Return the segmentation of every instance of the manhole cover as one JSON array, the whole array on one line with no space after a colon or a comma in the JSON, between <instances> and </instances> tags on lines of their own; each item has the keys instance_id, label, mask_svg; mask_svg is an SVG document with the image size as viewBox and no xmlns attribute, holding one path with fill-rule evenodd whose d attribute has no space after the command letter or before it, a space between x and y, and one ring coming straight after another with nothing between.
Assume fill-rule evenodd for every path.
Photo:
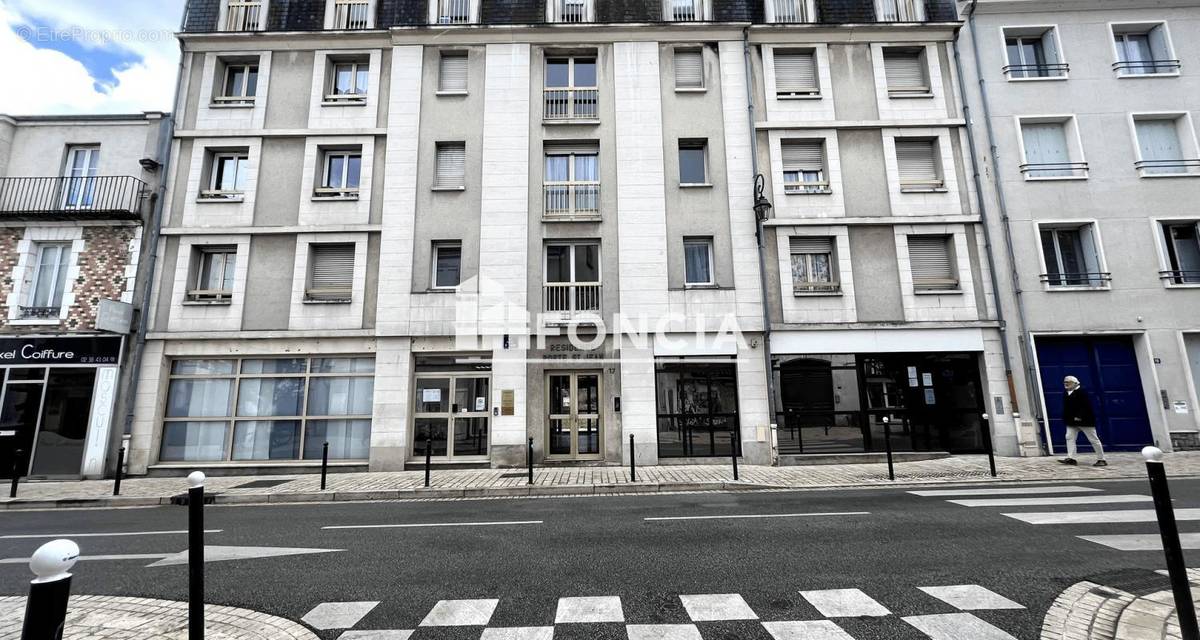
<instances>
[{"instance_id":1,"label":"manhole cover","mask_svg":"<svg viewBox=\"0 0 1200 640\"><path fill-rule=\"evenodd\" d=\"M291 481L291 479L285 479L267 479L251 481L231 487L233 489L248 489L269 488L281 485Z\"/></svg>"}]
</instances>

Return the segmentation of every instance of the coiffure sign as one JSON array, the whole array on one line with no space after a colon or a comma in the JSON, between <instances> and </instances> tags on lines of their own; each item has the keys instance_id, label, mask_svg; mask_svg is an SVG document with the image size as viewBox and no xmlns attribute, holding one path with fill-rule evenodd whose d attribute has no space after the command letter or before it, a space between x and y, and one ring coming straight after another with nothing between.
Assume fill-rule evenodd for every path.
<instances>
[{"instance_id":1,"label":"coiffure sign","mask_svg":"<svg viewBox=\"0 0 1200 640\"><path fill-rule=\"evenodd\" d=\"M19 365L119 365L122 337L12 337L0 339L0 366Z\"/></svg>"}]
</instances>

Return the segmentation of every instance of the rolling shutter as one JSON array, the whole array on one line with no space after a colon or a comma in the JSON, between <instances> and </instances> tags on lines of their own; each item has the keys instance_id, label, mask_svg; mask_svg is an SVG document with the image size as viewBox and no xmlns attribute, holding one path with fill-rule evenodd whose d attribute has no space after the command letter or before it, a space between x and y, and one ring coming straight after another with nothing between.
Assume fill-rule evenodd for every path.
<instances>
[{"instance_id":1,"label":"rolling shutter","mask_svg":"<svg viewBox=\"0 0 1200 640\"><path fill-rule=\"evenodd\" d=\"M350 297L353 279L355 248L355 244L312 244L311 249L310 284L309 297L313 299L341 299Z\"/></svg>"},{"instance_id":2,"label":"rolling shutter","mask_svg":"<svg viewBox=\"0 0 1200 640\"><path fill-rule=\"evenodd\" d=\"M784 171L822 171L824 163L823 142L818 140L786 141L781 142L781 152Z\"/></svg>"},{"instance_id":3,"label":"rolling shutter","mask_svg":"<svg viewBox=\"0 0 1200 640\"><path fill-rule=\"evenodd\" d=\"M468 57L464 52L443 52L440 59L439 74L439 85L438 90L444 92L467 92Z\"/></svg>"},{"instance_id":4,"label":"rolling shutter","mask_svg":"<svg viewBox=\"0 0 1200 640\"><path fill-rule=\"evenodd\" d=\"M902 140L896 139L895 144L900 184L921 184L928 185L938 183L940 179L938 173L934 142L930 140Z\"/></svg>"},{"instance_id":5,"label":"rolling shutter","mask_svg":"<svg viewBox=\"0 0 1200 640\"><path fill-rule=\"evenodd\" d=\"M792 236L790 239L790 253L795 254L832 254L832 238L816 236Z\"/></svg>"},{"instance_id":6,"label":"rolling shutter","mask_svg":"<svg viewBox=\"0 0 1200 640\"><path fill-rule=\"evenodd\" d=\"M948 236L938 235L911 235L907 237L913 284L916 289L953 288L957 286L957 277L951 261Z\"/></svg>"},{"instance_id":7,"label":"rolling shutter","mask_svg":"<svg viewBox=\"0 0 1200 640\"><path fill-rule=\"evenodd\" d=\"M776 82L776 95L813 95L819 93L814 55L813 51L776 51L773 56Z\"/></svg>"},{"instance_id":8,"label":"rolling shutter","mask_svg":"<svg viewBox=\"0 0 1200 640\"><path fill-rule=\"evenodd\" d=\"M674 58L675 68L675 87L680 88L700 88L704 87L703 78L703 62L701 50L676 50Z\"/></svg>"},{"instance_id":9,"label":"rolling shutter","mask_svg":"<svg viewBox=\"0 0 1200 640\"><path fill-rule=\"evenodd\" d=\"M915 93L920 92L927 92L929 88L925 78L925 71L922 57L919 52L911 51L888 51L884 53L884 61L886 82L889 92Z\"/></svg>"},{"instance_id":10,"label":"rolling shutter","mask_svg":"<svg viewBox=\"0 0 1200 640\"><path fill-rule=\"evenodd\" d=\"M437 145L436 160L435 188L460 188L465 186L465 143L442 143Z\"/></svg>"}]
</instances>

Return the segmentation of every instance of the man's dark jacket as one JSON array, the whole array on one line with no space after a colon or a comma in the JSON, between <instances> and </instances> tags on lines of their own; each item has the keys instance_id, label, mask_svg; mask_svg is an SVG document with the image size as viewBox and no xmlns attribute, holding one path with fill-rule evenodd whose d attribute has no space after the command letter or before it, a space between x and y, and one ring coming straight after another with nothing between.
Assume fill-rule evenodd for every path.
<instances>
[{"instance_id":1,"label":"man's dark jacket","mask_svg":"<svg viewBox=\"0 0 1200 640\"><path fill-rule=\"evenodd\" d=\"M1083 426L1096 426L1096 419L1089 396L1083 388L1079 386L1073 393L1064 393L1063 410L1063 417L1065 425L1078 427Z\"/></svg>"}]
</instances>

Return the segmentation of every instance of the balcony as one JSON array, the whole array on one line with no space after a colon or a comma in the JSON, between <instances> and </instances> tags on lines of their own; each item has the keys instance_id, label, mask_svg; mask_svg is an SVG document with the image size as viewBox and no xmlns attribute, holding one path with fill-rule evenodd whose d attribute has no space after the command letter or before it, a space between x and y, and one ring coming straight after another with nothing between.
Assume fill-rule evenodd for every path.
<instances>
[{"instance_id":1,"label":"balcony","mask_svg":"<svg viewBox=\"0 0 1200 640\"><path fill-rule=\"evenodd\" d=\"M1134 167L1143 177L1155 175L1175 176L1182 175L1195 175L1200 167L1200 159L1181 159L1158 159L1140 160L1134 163Z\"/></svg>"},{"instance_id":2,"label":"balcony","mask_svg":"<svg viewBox=\"0 0 1200 640\"><path fill-rule=\"evenodd\" d=\"M767 0L767 7L768 11L767 18L768 22L777 23L809 23L815 21L815 17L809 6L810 0Z\"/></svg>"},{"instance_id":3,"label":"balcony","mask_svg":"<svg viewBox=\"0 0 1200 640\"><path fill-rule=\"evenodd\" d=\"M1028 163L1019 165L1020 171L1029 179L1066 178L1086 178L1088 174L1088 162L1065 162L1063 163Z\"/></svg>"},{"instance_id":4,"label":"balcony","mask_svg":"<svg viewBox=\"0 0 1200 640\"><path fill-rule=\"evenodd\" d=\"M364 29L370 28L369 0L336 0L334 7L333 29L345 30Z\"/></svg>"},{"instance_id":5,"label":"balcony","mask_svg":"<svg viewBox=\"0 0 1200 640\"><path fill-rule=\"evenodd\" d=\"M1065 77L1069 71L1069 65L1065 63L1043 63L1039 64L1010 64L1002 67L1002 73L1009 79L1060 78Z\"/></svg>"},{"instance_id":6,"label":"balcony","mask_svg":"<svg viewBox=\"0 0 1200 640\"><path fill-rule=\"evenodd\" d=\"M0 219L141 219L142 200L148 196L148 184L131 176L96 176L83 178L51 177L0 177Z\"/></svg>"},{"instance_id":7,"label":"balcony","mask_svg":"<svg viewBox=\"0 0 1200 640\"><path fill-rule=\"evenodd\" d=\"M584 283L562 282L560 283L545 283L543 299L545 314L544 318L547 323L566 323L588 318L595 318L599 315L601 303L601 285L597 283Z\"/></svg>"},{"instance_id":8,"label":"balcony","mask_svg":"<svg viewBox=\"0 0 1200 640\"><path fill-rule=\"evenodd\" d=\"M598 119L598 88L576 89L546 88L544 92L544 121L585 121Z\"/></svg>"},{"instance_id":9,"label":"balcony","mask_svg":"<svg viewBox=\"0 0 1200 640\"><path fill-rule=\"evenodd\" d=\"M263 28L262 17L262 0L228 0L225 22L223 26L225 31L256 31Z\"/></svg>"},{"instance_id":10,"label":"balcony","mask_svg":"<svg viewBox=\"0 0 1200 640\"><path fill-rule=\"evenodd\" d=\"M548 5L549 11L548 22L555 23L589 23L594 21L591 0L549 0Z\"/></svg>"},{"instance_id":11,"label":"balcony","mask_svg":"<svg viewBox=\"0 0 1200 640\"><path fill-rule=\"evenodd\" d=\"M1052 287L1105 288L1111 281L1111 272L1064 272L1062 273L1045 273L1040 275L1040 281Z\"/></svg>"},{"instance_id":12,"label":"balcony","mask_svg":"<svg viewBox=\"0 0 1200 640\"><path fill-rule=\"evenodd\" d=\"M705 10L705 0L667 0L665 20L675 22L688 22L705 21L712 19L707 14Z\"/></svg>"},{"instance_id":13,"label":"balcony","mask_svg":"<svg viewBox=\"0 0 1200 640\"><path fill-rule=\"evenodd\" d=\"M547 219L567 219L578 218L595 219L600 217L599 198L600 188L599 182L575 182L574 183L544 184L544 204L543 217Z\"/></svg>"},{"instance_id":14,"label":"balcony","mask_svg":"<svg viewBox=\"0 0 1200 640\"><path fill-rule=\"evenodd\" d=\"M1112 64L1112 68L1121 76L1153 75L1160 74L1173 74L1178 72L1181 67L1180 59L1163 59L1161 60L1119 61Z\"/></svg>"},{"instance_id":15,"label":"balcony","mask_svg":"<svg viewBox=\"0 0 1200 640\"><path fill-rule=\"evenodd\" d=\"M437 0L437 5L436 24L470 24L474 22L472 14L472 0Z\"/></svg>"},{"instance_id":16,"label":"balcony","mask_svg":"<svg viewBox=\"0 0 1200 640\"><path fill-rule=\"evenodd\" d=\"M1170 284L1180 285L1185 284L1200 284L1200 270L1171 269L1159 272L1159 278Z\"/></svg>"}]
</instances>

